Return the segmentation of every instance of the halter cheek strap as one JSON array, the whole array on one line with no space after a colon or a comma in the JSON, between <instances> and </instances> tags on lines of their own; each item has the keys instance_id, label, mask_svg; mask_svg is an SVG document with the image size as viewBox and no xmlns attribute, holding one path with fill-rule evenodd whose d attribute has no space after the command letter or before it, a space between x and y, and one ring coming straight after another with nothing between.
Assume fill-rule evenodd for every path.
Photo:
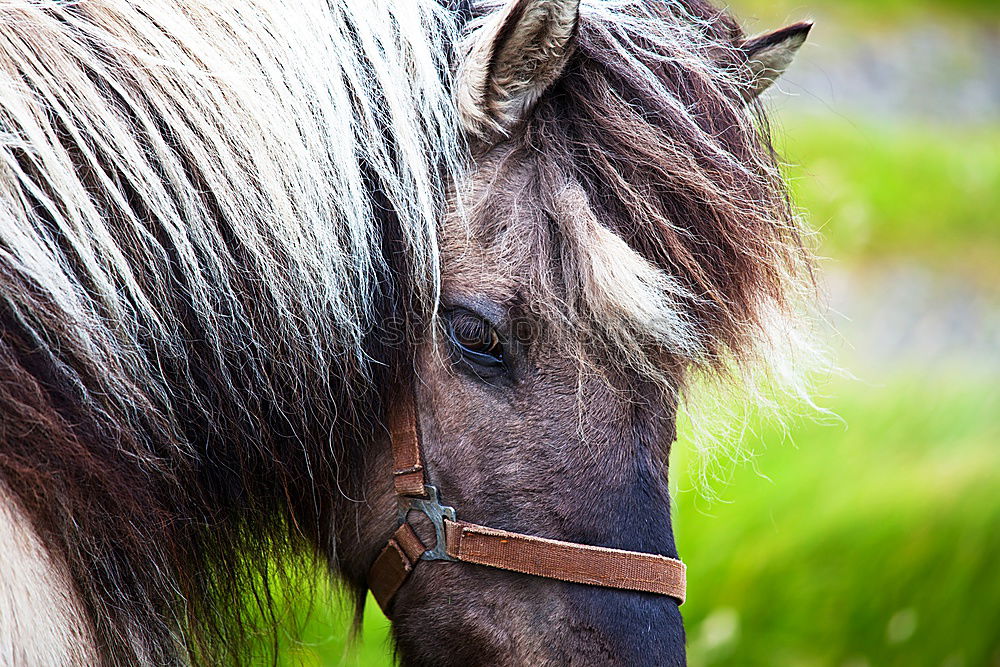
<instances>
[{"instance_id":1,"label":"halter cheek strap","mask_svg":"<svg viewBox=\"0 0 1000 667\"><path fill-rule=\"evenodd\" d=\"M406 392L391 414L390 423L394 485L399 506L399 525L369 570L368 585L381 608L388 616L390 603L413 569L422 560L461 561L541 577L583 584L666 595L683 604L686 590L685 566L681 561L660 555L579 544L496 529L457 520L454 508L441 505L436 487L426 484L420 446L420 436L412 392ZM435 528L435 545L428 549L407 520L411 511L422 512Z\"/></svg>"}]
</instances>

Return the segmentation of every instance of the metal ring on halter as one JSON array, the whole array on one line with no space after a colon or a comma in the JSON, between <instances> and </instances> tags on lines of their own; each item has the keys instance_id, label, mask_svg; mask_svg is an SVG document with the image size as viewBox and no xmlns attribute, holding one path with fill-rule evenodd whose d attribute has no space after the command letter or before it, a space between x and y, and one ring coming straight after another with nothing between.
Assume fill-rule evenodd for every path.
<instances>
[{"instance_id":1,"label":"metal ring on halter","mask_svg":"<svg viewBox=\"0 0 1000 667\"><path fill-rule=\"evenodd\" d=\"M434 527L436 540L435 544L432 548L428 548L420 557L421 560L434 560L457 561L457 559L447 554L446 533L444 519L456 522L456 513L453 507L445 506L440 503L438 490L435 486L424 484L426 499L412 496L398 496L398 526L407 523L407 517L410 511L417 511L422 513L430 520Z\"/></svg>"}]
</instances>

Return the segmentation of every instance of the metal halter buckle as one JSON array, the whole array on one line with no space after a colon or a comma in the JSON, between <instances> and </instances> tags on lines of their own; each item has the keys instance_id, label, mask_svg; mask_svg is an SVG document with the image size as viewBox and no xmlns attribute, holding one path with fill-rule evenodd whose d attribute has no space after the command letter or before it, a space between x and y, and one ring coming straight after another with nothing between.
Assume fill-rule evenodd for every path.
<instances>
[{"instance_id":1,"label":"metal halter buckle","mask_svg":"<svg viewBox=\"0 0 1000 667\"><path fill-rule=\"evenodd\" d=\"M446 549L446 535L444 522L445 518L456 522L456 514L453 507L442 505L439 500L439 493L437 487L430 485L424 485L426 499L412 496L398 496L398 525L405 524L409 511L418 511L424 514L433 524L435 531L436 543L432 548L428 548L420 557L421 560L433 560L456 561L457 559L447 554Z\"/></svg>"}]
</instances>

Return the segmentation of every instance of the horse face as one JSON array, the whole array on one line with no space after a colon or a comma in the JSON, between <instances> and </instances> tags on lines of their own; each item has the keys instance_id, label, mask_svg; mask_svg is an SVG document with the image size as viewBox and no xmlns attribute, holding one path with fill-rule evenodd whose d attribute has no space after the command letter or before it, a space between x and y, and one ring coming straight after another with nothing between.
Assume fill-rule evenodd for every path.
<instances>
[{"instance_id":1,"label":"horse face","mask_svg":"<svg viewBox=\"0 0 1000 667\"><path fill-rule=\"evenodd\" d=\"M673 236L677 220L702 215L704 245L722 247L737 243L711 211L692 212L710 193L676 204L656 200L666 241L615 220L609 212L633 207L626 195L616 208L607 204L610 189L655 197L672 187L654 180L622 187L631 166L626 159L599 188L590 170L570 167L577 151L588 151L593 162L602 160L599 139L581 147L578 135L563 137L561 156L545 153L555 124L565 119L559 87L573 69L579 1L514 0L483 22L463 47L455 94L475 163L465 181L454 185L453 212L440 229L442 287L439 314L430 339L417 347L415 388L427 476L463 520L522 533L587 544L676 557L669 512L666 459L675 436L676 405L686 366L715 356L704 329L718 327L720 340L737 339L744 329L737 313L731 333L710 305L688 287L719 283L720 302L742 304L741 287L728 285L724 252L714 264L699 265L701 250L686 248L684 235ZM677 602L670 597L559 582L457 562L436 562L418 567L391 603L395 635L404 660L412 664L684 664L684 632ZM715 106L735 115L782 72L809 29L804 23L754 40L732 42L735 62L750 79L729 81L711 92ZM677 162L666 167L625 134L644 170L661 176L695 162L667 144ZM386 462L379 467L383 516L391 516ZM433 544L433 529L411 517L426 544ZM743 243L759 234L741 225ZM740 202L765 199L752 192ZM591 86L611 97L623 93Z\"/></svg>"},{"instance_id":2,"label":"horse face","mask_svg":"<svg viewBox=\"0 0 1000 667\"><path fill-rule=\"evenodd\" d=\"M616 235L597 223L588 209L582 185L536 160L515 133L546 88L558 79L572 48L578 3L513 2L496 15L467 48L456 95L477 164L466 181L455 185L453 213L441 229L442 301L433 338L418 349L416 394L427 475L460 519L507 530L585 544L676 556L669 515L667 455L674 436L675 396L614 354L608 330L618 331L615 310L624 306L619 291L638 301L650 268ZM435 563L418 569L393 601L394 632L403 657L412 664L563 664L580 661L607 664L683 664L684 632L677 602L669 597L560 582L461 563ZM433 543L433 530L416 520L425 543ZM671 374L669 358L659 372Z\"/></svg>"}]
</instances>

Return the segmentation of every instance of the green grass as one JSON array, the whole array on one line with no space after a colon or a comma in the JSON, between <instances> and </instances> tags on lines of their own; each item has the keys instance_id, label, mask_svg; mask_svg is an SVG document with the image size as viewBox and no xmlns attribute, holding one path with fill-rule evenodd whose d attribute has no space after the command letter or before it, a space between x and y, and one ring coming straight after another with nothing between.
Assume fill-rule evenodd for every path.
<instances>
[{"instance_id":1,"label":"green grass","mask_svg":"<svg viewBox=\"0 0 1000 667\"><path fill-rule=\"evenodd\" d=\"M749 466L738 468L720 493L727 502L708 503L695 492L680 495L676 516L677 537L690 568L690 600L684 609L689 632L692 664L789 665L988 665L1000 660L1000 580L995 569L1000 557L1000 389L993 382L948 381L916 376L879 387L837 387L832 406L847 425L803 424L793 430L794 445L780 443L779 432L763 432L769 447Z\"/></svg>"},{"instance_id":2,"label":"green grass","mask_svg":"<svg viewBox=\"0 0 1000 667\"><path fill-rule=\"evenodd\" d=\"M788 22L808 18L820 18L863 28L881 27L932 20L967 22L972 21L994 23L1000 20L1000 3L990 0L816 0L809 2L798 0L730 0L715 3L729 8L736 16L753 28L763 30L776 28Z\"/></svg>"},{"instance_id":3,"label":"green grass","mask_svg":"<svg viewBox=\"0 0 1000 667\"><path fill-rule=\"evenodd\" d=\"M689 600L684 607L692 665L984 665L1000 661L1000 579L995 568L1000 560L1000 390L992 383L899 378L883 386L846 385L828 389L831 407L847 424L802 424L792 430L793 445L774 429L759 433L767 448L749 465L737 467L727 485L716 489L723 500L708 502L700 492L680 492L674 514L678 541L689 568ZM355 650L344 649L350 620L334 599L330 604L318 603L309 616L298 610L285 620L281 665L390 665L386 620L370 603L361 642ZM681 489L690 488L689 463L682 441L674 455L673 472Z\"/></svg>"},{"instance_id":4,"label":"green grass","mask_svg":"<svg viewBox=\"0 0 1000 667\"><path fill-rule=\"evenodd\" d=\"M259 664L271 664L271 657L277 653L277 665L292 667L324 667L332 665L351 667L389 666L393 664L389 639L389 622L369 596L365 610L362 634L355 638L353 627L353 611L335 587L320 585L311 604L307 604L297 597L279 595L276 602L280 619L276 647L274 635L268 631L263 631L257 641L255 655Z\"/></svg>"},{"instance_id":5,"label":"green grass","mask_svg":"<svg viewBox=\"0 0 1000 667\"><path fill-rule=\"evenodd\" d=\"M963 128L898 121L890 124L854 123L832 114L822 119L788 116L780 122L779 147L791 165L788 170L796 204L807 212L809 223L821 232L821 254L855 263L905 257L928 265L981 273L992 280L1000 275L1000 126Z\"/></svg>"}]
</instances>

